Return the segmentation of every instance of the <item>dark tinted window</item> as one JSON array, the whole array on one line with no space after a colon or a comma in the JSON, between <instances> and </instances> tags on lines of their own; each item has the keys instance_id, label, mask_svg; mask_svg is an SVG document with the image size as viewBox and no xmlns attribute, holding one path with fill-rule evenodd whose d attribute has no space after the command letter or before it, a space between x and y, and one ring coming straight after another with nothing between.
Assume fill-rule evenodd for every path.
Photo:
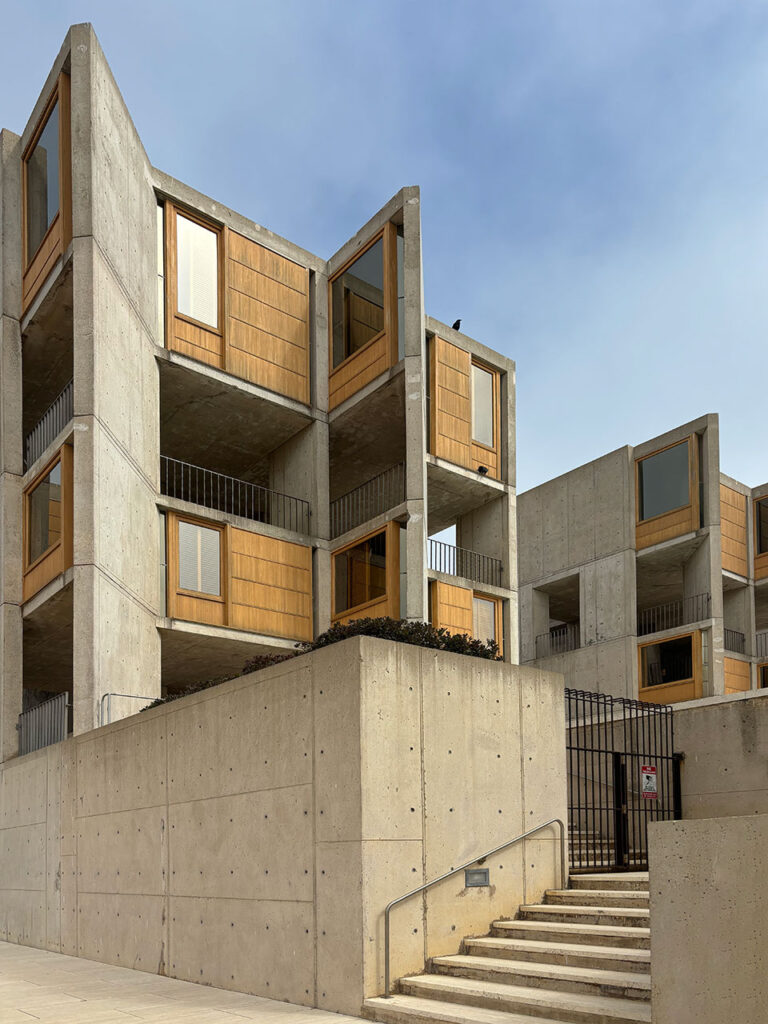
<instances>
[{"instance_id":1,"label":"dark tinted window","mask_svg":"<svg viewBox=\"0 0 768 1024\"><path fill-rule=\"evenodd\" d=\"M348 610L375 600L386 595L386 533L382 532L335 556L334 561L335 585L335 615Z\"/></svg>"},{"instance_id":2,"label":"dark tinted window","mask_svg":"<svg viewBox=\"0 0 768 1024\"><path fill-rule=\"evenodd\" d=\"M334 368L384 330L383 240L379 240L367 250L342 274L332 282L333 362Z\"/></svg>"},{"instance_id":3,"label":"dark tinted window","mask_svg":"<svg viewBox=\"0 0 768 1024\"><path fill-rule=\"evenodd\" d=\"M638 462L639 516L640 521L686 506L690 503L689 484L689 463L688 459L689 443L687 440Z\"/></svg>"},{"instance_id":4,"label":"dark tinted window","mask_svg":"<svg viewBox=\"0 0 768 1024\"><path fill-rule=\"evenodd\" d=\"M692 679L693 673L692 636L674 639L646 647L642 649L643 686L647 687L667 683Z\"/></svg>"},{"instance_id":5,"label":"dark tinted window","mask_svg":"<svg viewBox=\"0 0 768 1024\"><path fill-rule=\"evenodd\" d=\"M35 561L61 538L61 463L57 463L53 468L28 496L29 564Z\"/></svg>"},{"instance_id":6,"label":"dark tinted window","mask_svg":"<svg viewBox=\"0 0 768 1024\"><path fill-rule=\"evenodd\" d=\"M768 552L768 497L755 502L755 513L757 525L757 553L762 554Z\"/></svg>"},{"instance_id":7,"label":"dark tinted window","mask_svg":"<svg viewBox=\"0 0 768 1024\"><path fill-rule=\"evenodd\" d=\"M59 209L59 111L58 102L54 106L42 132L26 163L27 257L32 259Z\"/></svg>"}]
</instances>

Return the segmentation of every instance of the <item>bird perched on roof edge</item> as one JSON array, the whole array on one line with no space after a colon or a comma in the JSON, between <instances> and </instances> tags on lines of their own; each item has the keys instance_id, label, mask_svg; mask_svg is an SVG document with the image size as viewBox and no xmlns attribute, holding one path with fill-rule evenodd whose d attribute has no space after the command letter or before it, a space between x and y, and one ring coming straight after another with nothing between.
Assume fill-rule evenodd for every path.
<instances>
[{"instance_id":1,"label":"bird perched on roof edge","mask_svg":"<svg viewBox=\"0 0 768 1024\"><path fill-rule=\"evenodd\" d=\"M461 323L461 319L457 319L452 325L452 329L457 331L460 330Z\"/></svg>"}]
</instances>

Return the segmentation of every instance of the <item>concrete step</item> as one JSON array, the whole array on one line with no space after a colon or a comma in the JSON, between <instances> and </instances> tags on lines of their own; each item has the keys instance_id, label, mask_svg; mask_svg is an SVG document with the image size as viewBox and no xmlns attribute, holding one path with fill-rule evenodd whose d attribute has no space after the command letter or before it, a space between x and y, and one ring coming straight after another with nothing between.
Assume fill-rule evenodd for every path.
<instances>
[{"instance_id":1,"label":"concrete step","mask_svg":"<svg viewBox=\"0 0 768 1024\"><path fill-rule=\"evenodd\" d=\"M634 890L647 892L649 888L649 872L631 872L601 873L593 873L577 874L570 877L570 885L572 889L597 890L618 890L627 891Z\"/></svg>"},{"instance_id":2,"label":"concrete step","mask_svg":"<svg viewBox=\"0 0 768 1024\"><path fill-rule=\"evenodd\" d=\"M553 905L568 905L634 908L649 908L649 893L637 890L614 890L610 889L602 890L558 890L554 889L545 891L544 902Z\"/></svg>"},{"instance_id":3,"label":"concrete step","mask_svg":"<svg viewBox=\"0 0 768 1024\"><path fill-rule=\"evenodd\" d=\"M498 920L492 923L491 937L518 939L532 939L554 943L597 945L613 948L649 950L650 946L650 928L638 926L616 926L603 923L594 924L576 919L571 919L565 922L557 922L548 918L544 920Z\"/></svg>"},{"instance_id":4,"label":"concrete step","mask_svg":"<svg viewBox=\"0 0 768 1024\"><path fill-rule=\"evenodd\" d=\"M650 971L650 950L562 942L564 941L492 937L465 939L462 951L471 956L555 964L566 966L592 968L646 974Z\"/></svg>"},{"instance_id":5,"label":"concrete step","mask_svg":"<svg viewBox=\"0 0 768 1024\"><path fill-rule=\"evenodd\" d=\"M625 999L650 999L650 975L591 968L575 967L544 963L536 963L467 955L434 957L431 961L431 973L490 982L545 989L549 992L554 991L609 996Z\"/></svg>"},{"instance_id":6,"label":"concrete step","mask_svg":"<svg viewBox=\"0 0 768 1024\"><path fill-rule=\"evenodd\" d=\"M554 906L546 904L521 906L517 917L522 920L554 921L561 923L603 924L622 927L649 926L649 910L621 907L594 907L579 905L568 905Z\"/></svg>"},{"instance_id":7,"label":"concrete step","mask_svg":"<svg viewBox=\"0 0 768 1024\"><path fill-rule=\"evenodd\" d=\"M403 994L486 1008L576 1024L649 1024L651 1017L650 1003L637 999L624 999L606 996L548 990L540 988L499 983L442 975L422 975L400 979L400 987Z\"/></svg>"},{"instance_id":8,"label":"concrete step","mask_svg":"<svg viewBox=\"0 0 768 1024\"><path fill-rule=\"evenodd\" d=\"M453 1002L445 1002L431 998L422 998L397 994L389 999L379 997L366 1000L363 1007L363 1016L389 1024L470 1024L534 1024L561 1024L561 1021L537 1016L533 1019L528 1013L524 1015Z\"/></svg>"}]
</instances>

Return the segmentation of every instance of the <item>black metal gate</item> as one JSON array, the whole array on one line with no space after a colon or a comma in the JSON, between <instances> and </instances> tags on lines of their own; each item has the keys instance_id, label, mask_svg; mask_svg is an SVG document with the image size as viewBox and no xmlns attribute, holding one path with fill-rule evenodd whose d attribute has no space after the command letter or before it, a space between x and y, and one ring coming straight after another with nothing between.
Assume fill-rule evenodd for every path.
<instances>
[{"instance_id":1,"label":"black metal gate","mask_svg":"<svg viewBox=\"0 0 768 1024\"><path fill-rule=\"evenodd\" d=\"M680 758L674 751L672 708L596 693L565 689L570 865L572 871L622 871L645 870L648 866L648 824L652 821L680 818Z\"/></svg>"}]
</instances>

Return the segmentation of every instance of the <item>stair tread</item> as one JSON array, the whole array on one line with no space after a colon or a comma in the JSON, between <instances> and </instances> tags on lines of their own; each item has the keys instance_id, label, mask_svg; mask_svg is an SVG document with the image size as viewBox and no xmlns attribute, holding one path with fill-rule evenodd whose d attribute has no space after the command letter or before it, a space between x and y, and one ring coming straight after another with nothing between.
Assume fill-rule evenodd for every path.
<instances>
[{"instance_id":1,"label":"stair tread","mask_svg":"<svg viewBox=\"0 0 768 1024\"><path fill-rule=\"evenodd\" d=\"M551 1007L559 1011L574 1010L600 1012L607 1016L611 1015L618 1020L651 1022L650 1002L637 999L567 992L493 982L478 981L455 976L435 975L421 975L401 979L401 984L407 984L424 992L451 992L457 996L498 999L501 1003L514 1001L536 1007Z\"/></svg>"},{"instance_id":2,"label":"stair tread","mask_svg":"<svg viewBox=\"0 0 768 1024\"><path fill-rule=\"evenodd\" d=\"M623 872L619 873L613 872L594 872L579 874L579 878L588 880L615 879L619 877L628 881L649 881L649 872L645 871L643 872Z\"/></svg>"},{"instance_id":3,"label":"stair tread","mask_svg":"<svg viewBox=\"0 0 768 1024\"><path fill-rule=\"evenodd\" d=\"M565 980L649 991L651 983L649 975L603 969L570 966L459 954L432 958L434 964L477 970L495 971L512 975L521 974L556 980Z\"/></svg>"},{"instance_id":4,"label":"stair tread","mask_svg":"<svg viewBox=\"0 0 768 1024\"><path fill-rule=\"evenodd\" d=\"M557 922L517 920L496 920L491 927L498 929L511 928L522 928L527 931L540 932L551 930L560 930L574 934L591 934L597 938L601 935L608 936L634 936L646 934L650 936L650 927L637 926L599 925L587 923Z\"/></svg>"},{"instance_id":5,"label":"stair tread","mask_svg":"<svg viewBox=\"0 0 768 1024\"><path fill-rule=\"evenodd\" d=\"M494 937L483 937L465 940L468 946L512 951L517 950L543 953L548 952L616 960L630 960L650 964L650 951L642 949L547 941L543 940ZM640 929L626 929L634 934ZM583 926L587 928L600 928L603 926Z\"/></svg>"},{"instance_id":6,"label":"stair tread","mask_svg":"<svg viewBox=\"0 0 768 1024\"><path fill-rule=\"evenodd\" d=\"M569 905L532 904L521 906L519 910L549 913L549 914L596 915L635 917L639 919L649 918L650 911L646 908L628 907L607 907L583 905Z\"/></svg>"},{"instance_id":7,"label":"stair tread","mask_svg":"<svg viewBox=\"0 0 768 1024\"><path fill-rule=\"evenodd\" d=\"M530 1016L507 1011L502 1011L434 999L398 994L388 999L377 997L366 1000L363 1007L375 1013L385 1011L406 1013L422 1019L436 1019L442 1021L449 1021L453 1024L507 1024L534 1024ZM535 1017L535 1024L564 1024L562 1021L556 1021L549 1018Z\"/></svg>"},{"instance_id":8,"label":"stair tread","mask_svg":"<svg viewBox=\"0 0 768 1024\"><path fill-rule=\"evenodd\" d=\"M626 890L614 889L551 889L545 890L545 895L562 895L577 896L584 899L587 895L591 898L601 898L605 897L613 899L621 897L625 897L631 900L648 897L648 890L636 890L630 889Z\"/></svg>"}]
</instances>

